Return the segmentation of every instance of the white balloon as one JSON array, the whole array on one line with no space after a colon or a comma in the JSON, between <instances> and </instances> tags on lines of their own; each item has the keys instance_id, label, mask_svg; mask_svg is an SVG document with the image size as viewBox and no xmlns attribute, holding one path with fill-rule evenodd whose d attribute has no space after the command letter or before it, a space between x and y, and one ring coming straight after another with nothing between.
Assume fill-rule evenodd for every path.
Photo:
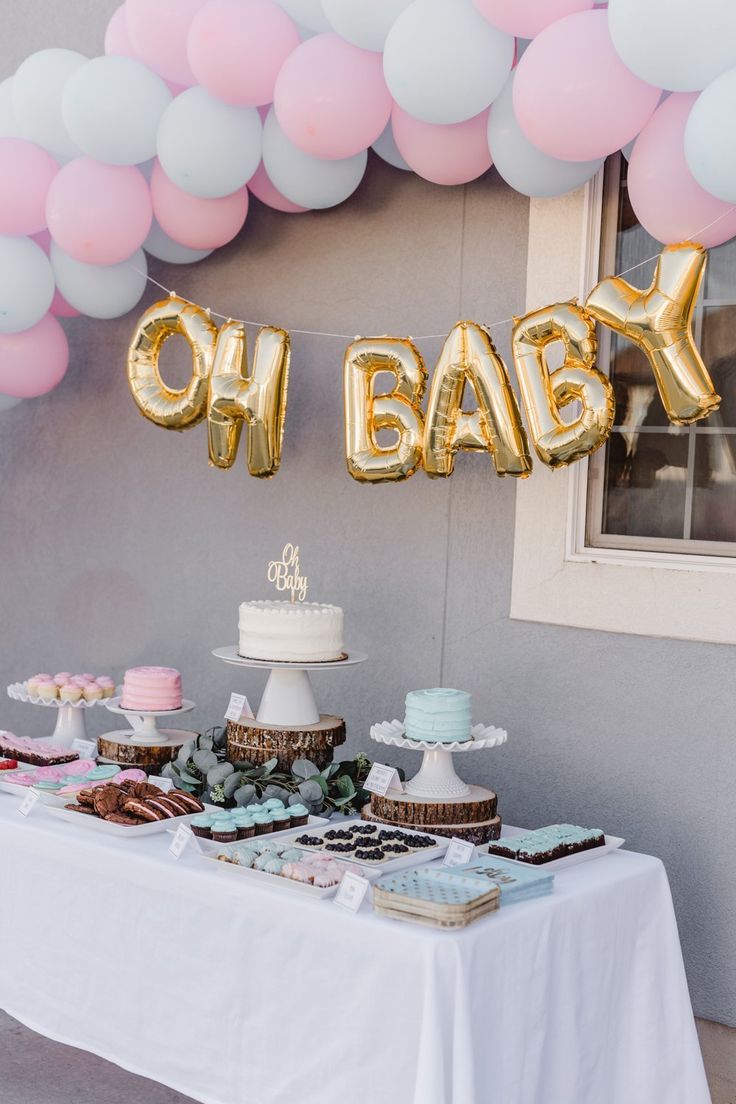
<instances>
[{"instance_id":1,"label":"white balloon","mask_svg":"<svg viewBox=\"0 0 736 1104\"><path fill-rule=\"evenodd\" d=\"M412 171L410 166L405 160L399 151L394 138L391 120L389 120L388 124L377 140L373 143L372 148L376 154L388 163L397 168L408 171Z\"/></svg>"},{"instance_id":2,"label":"white balloon","mask_svg":"<svg viewBox=\"0 0 736 1104\"><path fill-rule=\"evenodd\" d=\"M67 158L79 155L80 151L68 133L63 118L61 104L66 83L74 72L89 60L84 55L75 51L58 48L49 48L30 55L19 67L13 79L12 98L14 115L23 136L39 144L51 152Z\"/></svg>"},{"instance_id":3,"label":"white balloon","mask_svg":"<svg viewBox=\"0 0 736 1104\"><path fill-rule=\"evenodd\" d=\"M144 252L141 248L127 260L118 264L107 266L90 265L78 261L64 252L52 240L50 255L53 272L59 290L66 300L79 311L94 318L109 319L124 315L138 303L146 288L147 264Z\"/></svg>"},{"instance_id":4,"label":"white balloon","mask_svg":"<svg viewBox=\"0 0 736 1104\"><path fill-rule=\"evenodd\" d=\"M22 137L21 131L14 114L12 102L12 94L13 78L10 77L0 82L0 137Z\"/></svg>"},{"instance_id":5,"label":"white balloon","mask_svg":"<svg viewBox=\"0 0 736 1104\"><path fill-rule=\"evenodd\" d=\"M107 56L96 58L79 67L66 82L62 102L62 114L69 135L84 153L98 160L115 165L134 165L154 157L156 153L158 128L162 115L173 98L164 81L138 60L120 56Z\"/></svg>"},{"instance_id":6,"label":"white balloon","mask_svg":"<svg viewBox=\"0 0 736 1104\"><path fill-rule=\"evenodd\" d=\"M23 401L24 399L13 396L4 394L0 394L0 412L5 412L15 407Z\"/></svg>"},{"instance_id":7,"label":"white balloon","mask_svg":"<svg viewBox=\"0 0 736 1104\"><path fill-rule=\"evenodd\" d=\"M48 313L54 294L54 278L48 258L42 248L29 237L14 237L0 236L0 333L8 334L23 331L37 324Z\"/></svg>"},{"instance_id":8,"label":"white balloon","mask_svg":"<svg viewBox=\"0 0 736 1104\"><path fill-rule=\"evenodd\" d=\"M700 186L716 197L729 203L736 203L736 146L733 139L734 120L736 116L736 67L716 78L701 94L693 105L685 129L685 155L690 170Z\"/></svg>"},{"instance_id":9,"label":"white balloon","mask_svg":"<svg viewBox=\"0 0 736 1104\"><path fill-rule=\"evenodd\" d=\"M624 62L637 76L655 86L672 91L692 91L702 89L718 75L736 64L736 2L730 0L610 0L608 8L608 23L614 46Z\"/></svg>"},{"instance_id":10,"label":"white balloon","mask_svg":"<svg viewBox=\"0 0 736 1104\"><path fill-rule=\"evenodd\" d=\"M278 3L297 24L313 32L320 33L329 32L332 28L322 8L321 0L277 0Z\"/></svg>"},{"instance_id":11,"label":"white balloon","mask_svg":"<svg viewBox=\"0 0 736 1104\"><path fill-rule=\"evenodd\" d=\"M357 46L371 51L382 51L389 31L401 12L410 5L411 0L368 0L362 3L357 3L353 0L322 0L322 7L331 27L345 39Z\"/></svg>"},{"instance_id":12,"label":"white balloon","mask_svg":"<svg viewBox=\"0 0 736 1104\"><path fill-rule=\"evenodd\" d=\"M485 109L500 92L512 67L514 55L514 38L490 25L479 13L471 0L414 0L396 20L387 37L384 52L384 76L393 97L406 112L423 121L435 124L451 124L471 118Z\"/></svg>"},{"instance_id":13,"label":"white balloon","mask_svg":"<svg viewBox=\"0 0 736 1104\"><path fill-rule=\"evenodd\" d=\"M197 197L216 198L231 194L247 183L257 168L261 158L262 126L259 113L255 107L237 107L221 102L200 87L193 87L176 97L163 114L158 131L158 157L168 177L183 190Z\"/></svg>"},{"instance_id":14,"label":"white balloon","mask_svg":"<svg viewBox=\"0 0 736 1104\"><path fill-rule=\"evenodd\" d=\"M268 177L279 192L294 203L312 209L322 209L334 206L344 201L355 191L363 177L367 162L367 150L348 158L337 160L319 160L299 150L286 136L278 124L272 107L264 124L263 139L263 162Z\"/></svg>"},{"instance_id":15,"label":"white balloon","mask_svg":"<svg viewBox=\"0 0 736 1104\"><path fill-rule=\"evenodd\" d=\"M144 242L143 248L154 257L164 262L178 264L185 264L198 262L211 254L213 250L196 250L180 244L166 234L154 218L149 234Z\"/></svg>"},{"instance_id":16,"label":"white balloon","mask_svg":"<svg viewBox=\"0 0 736 1104\"><path fill-rule=\"evenodd\" d=\"M491 155L496 168L504 180L517 191L527 196L540 197L558 196L576 189L592 177L603 166L604 158L586 162L570 162L553 158L544 153L531 143L520 128L513 111L513 73L490 109L488 123L488 139Z\"/></svg>"}]
</instances>

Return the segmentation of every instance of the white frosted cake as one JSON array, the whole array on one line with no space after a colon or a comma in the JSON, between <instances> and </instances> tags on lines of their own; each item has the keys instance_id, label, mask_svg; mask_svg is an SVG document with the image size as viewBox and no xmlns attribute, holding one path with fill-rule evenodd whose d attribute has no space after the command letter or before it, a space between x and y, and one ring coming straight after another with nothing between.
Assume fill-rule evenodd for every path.
<instances>
[{"instance_id":1,"label":"white frosted cake","mask_svg":"<svg viewBox=\"0 0 736 1104\"><path fill-rule=\"evenodd\" d=\"M470 693L448 688L434 688L409 692L406 697L405 710L405 734L410 739L440 743L464 742L471 739L472 715L472 701Z\"/></svg>"},{"instance_id":2,"label":"white frosted cake","mask_svg":"<svg viewBox=\"0 0 736 1104\"><path fill-rule=\"evenodd\" d=\"M244 657L264 660L296 662L322 662L341 659L344 655L343 632L343 610L336 606L309 602L297 603L273 600L243 602L239 608L239 654Z\"/></svg>"}]
</instances>

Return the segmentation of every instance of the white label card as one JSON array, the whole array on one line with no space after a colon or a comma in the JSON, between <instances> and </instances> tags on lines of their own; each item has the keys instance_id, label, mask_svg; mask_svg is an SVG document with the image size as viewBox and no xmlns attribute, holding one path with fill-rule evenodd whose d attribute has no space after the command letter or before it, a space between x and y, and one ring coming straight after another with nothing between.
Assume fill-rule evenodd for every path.
<instances>
[{"instance_id":1,"label":"white label card","mask_svg":"<svg viewBox=\"0 0 736 1104\"><path fill-rule=\"evenodd\" d=\"M251 720L254 715L245 694L232 693L230 697L228 708L225 714L225 718L234 722L238 722L244 717Z\"/></svg>"},{"instance_id":2,"label":"white label card","mask_svg":"<svg viewBox=\"0 0 736 1104\"><path fill-rule=\"evenodd\" d=\"M370 884L367 879L348 871L343 875L333 903L348 911L356 913L360 908Z\"/></svg>"},{"instance_id":3,"label":"white label card","mask_svg":"<svg viewBox=\"0 0 736 1104\"><path fill-rule=\"evenodd\" d=\"M97 754L97 748L96 741L77 738L72 741L71 750L77 753L82 758L95 758Z\"/></svg>"},{"instance_id":4,"label":"white label card","mask_svg":"<svg viewBox=\"0 0 736 1104\"><path fill-rule=\"evenodd\" d=\"M403 792L403 786L396 769L379 763L374 763L368 775L364 784L365 789L380 796L384 796L390 791Z\"/></svg>"},{"instance_id":5,"label":"white label card","mask_svg":"<svg viewBox=\"0 0 736 1104\"><path fill-rule=\"evenodd\" d=\"M161 790L165 793L169 791L173 788L173 779L161 776L149 776L147 781Z\"/></svg>"},{"instance_id":6,"label":"white label card","mask_svg":"<svg viewBox=\"0 0 736 1104\"><path fill-rule=\"evenodd\" d=\"M32 789L30 789L17 809L22 816L27 817L39 799L39 793Z\"/></svg>"},{"instance_id":7,"label":"white label card","mask_svg":"<svg viewBox=\"0 0 736 1104\"><path fill-rule=\"evenodd\" d=\"M472 861L475 853L475 848L474 843L453 837L444 855L442 865L447 866L453 866L462 865Z\"/></svg>"},{"instance_id":8,"label":"white label card","mask_svg":"<svg viewBox=\"0 0 736 1104\"><path fill-rule=\"evenodd\" d=\"M201 850L197 838L194 834L189 826L185 824L181 824L177 829L168 850L175 859L179 859L184 851L189 845L193 846L196 850Z\"/></svg>"}]
</instances>

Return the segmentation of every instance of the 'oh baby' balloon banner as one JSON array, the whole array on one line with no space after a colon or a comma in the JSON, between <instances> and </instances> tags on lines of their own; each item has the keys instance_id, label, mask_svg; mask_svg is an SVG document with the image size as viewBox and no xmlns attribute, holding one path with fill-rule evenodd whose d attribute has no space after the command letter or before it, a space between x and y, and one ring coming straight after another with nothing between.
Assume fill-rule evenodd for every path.
<instances>
[{"instance_id":1,"label":"'oh baby' balloon banner","mask_svg":"<svg viewBox=\"0 0 736 1104\"><path fill-rule=\"evenodd\" d=\"M407 479L422 466L430 477L450 476L458 449L489 452L498 475L528 476L532 469L528 436L540 460L553 469L580 460L604 444L614 423L615 404L611 381L595 368L596 344L596 321L638 345L649 361L667 417L675 424L687 424L709 415L721 403L692 337L692 315L705 269L706 253L702 246L687 243L665 247L658 260L652 286L642 291L618 277L606 277L591 291L582 307L575 300L544 307L514 321L512 340L513 358L528 426L526 432L507 369L485 327L472 321L459 322L447 337L432 377L425 413L421 405L428 381L423 358L411 340L392 337L358 338L347 347L344 360L345 443L348 471L357 481L375 483ZM174 295L148 309L140 320L128 354L128 378L134 400L145 417L166 429L185 430L207 419L210 463L225 469L234 465L243 426L247 425L247 464L250 475L269 478L278 471L282 451L290 356L290 335L281 328L261 326L256 339L252 368L248 365L245 326L230 320L218 329L205 310ZM184 335L192 350L192 375L186 387L174 391L162 381L158 361L163 343L174 334ZM565 362L553 371L547 365L548 346L561 341ZM393 390L376 394L376 376L387 372L394 376ZM466 386L472 390L477 407L470 413L461 409ZM561 409L577 400L581 410L573 420L563 420ZM381 429L394 430L397 439L390 445L378 444Z\"/></svg>"}]
</instances>

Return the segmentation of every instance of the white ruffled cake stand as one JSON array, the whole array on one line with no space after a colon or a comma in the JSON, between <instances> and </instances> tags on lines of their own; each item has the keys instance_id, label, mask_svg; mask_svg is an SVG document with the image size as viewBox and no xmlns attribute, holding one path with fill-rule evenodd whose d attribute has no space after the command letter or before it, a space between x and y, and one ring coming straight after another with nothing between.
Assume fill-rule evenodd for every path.
<instances>
[{"instance_id":1,"label":"white ruffled cake stand","mask_svg":"<svg viewBox=\"0 0 736 1104\"><path fill-rule=\"evenodd\" d=\"M192 711L195 707L195 703L189 700L183 700L180 708L173 710L146 711L126 709L121 706L121 696L116 696L103 702L111 713L125 716L130 728L106 733L104 739L124 743L160 747L166 744L182 744L197 734L190 731L181 729L159 729L156 722L158 717L176 717Z\"/></svg>"},{"instance_id":2,"label":"white ruffled cake stand","mask_svg":"<svg viewBox=\"0 0 736 1104\"><path fill-rule=\"evenodd\" d=\"M344 659L321 662L281 662L251 659L239 656L236 645L215 648L212 653L215 657L229 664L240 667L266 670L270 672L255 719L262 725L293 727L303 729L319 723L320 716L308 672L347 668L363 662L368 658L366 654L352 651L346 652Z\"/></svg>"},{"instance_id":3,"label":"white ruffled cake stand","mask_svg":"<svg viewBox=\"0 0 736 1104\"><path fill-rule=\"evenodd\" d=\"M76 739L87 739L87 735L84 711L98 705L106 705L110 699L100 699L92 701L82 700L72 703L55 699L48 701L37 696L29 696L25 683L14 683L7 687L8 696L14 700L57 709L58 713L53 734L45 741L61 747L70 748Z\"/></svg>"},{"instance_id":4,"label":"white ruffled cake stand","mask_svg":"<svg viewBox=\"0 0 736 1104\"><path fill-rule=\"evenodd\" d=\"M462 742L442 743L415 740L406 737L404 723L394 720L375 724L370 729L370 737L379 743L423 752L423 760L419 772L404 785L405 793L413 797L433 801L450 802L475 797L487 793L484 789L467 785L456 773L452 756L460 753L484 750L503 745L509 739L505 730L480 724L471 727L471 739Z\"/></svg>"}]
</instances>

